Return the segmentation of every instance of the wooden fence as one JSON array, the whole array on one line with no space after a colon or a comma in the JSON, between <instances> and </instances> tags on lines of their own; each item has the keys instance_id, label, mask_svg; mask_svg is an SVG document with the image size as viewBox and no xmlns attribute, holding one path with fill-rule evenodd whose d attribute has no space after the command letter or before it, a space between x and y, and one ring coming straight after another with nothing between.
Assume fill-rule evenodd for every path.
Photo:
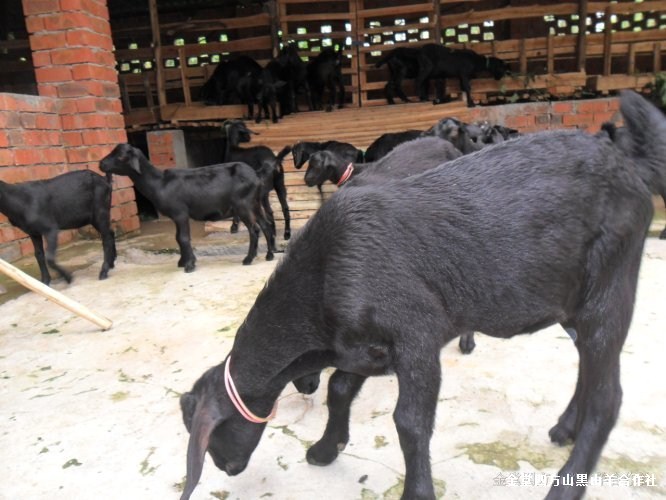
<instances>
[{"instance_id":1,"label":"wooden fence","mask_svg":"<svg viewBox=\"0 0 666 500\"><path fill-rule=\"evenodd\" d=\"M470 48L483 55L493 55L508 62L514 75L499 81L481 77L473 82L473 97L477 102L508 101L525 98L541 99L579 96L584 92L604 94L622 88L641 88L654 80L654 74L662 70L666 35L666 0L622 1L616 3L581 0L568 2L513 1L511 6L499 7L496 0L409 0L393 7L381 0L325 0L315 3L308 0L278 0L266 3L266 10L232 18L191 21L186 25L160 24L155 0L150 0L152 7L152 47L120 48L115 52L119 63L121 91L128 126L163 123L212 122L243 115L242 106L204 106L198 99L199 90L219 61L239 53L248 54L263 64L276 54L281 44L290 41L297 43L302 57L307 60L327 46L342 46L345 55L343 71L349 106L372 106L386 103L382 92L388 76L387 68L378 69L373 66L382 53L400 46L417 47L426 43L443 43L454 48ZM446 84L453 97L459 94L457 81ZM409 81L406 87L408 95L417 95Z\"/></svg>"}]
</instances>

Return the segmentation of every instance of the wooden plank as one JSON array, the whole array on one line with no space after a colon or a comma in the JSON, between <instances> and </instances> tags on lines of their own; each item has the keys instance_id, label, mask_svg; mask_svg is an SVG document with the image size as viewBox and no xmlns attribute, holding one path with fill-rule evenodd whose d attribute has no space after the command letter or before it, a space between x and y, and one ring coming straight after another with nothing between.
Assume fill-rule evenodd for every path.
<instances>
[{"instance_id":1,"label":"wooden plank","mask_svg":"<svg viewBox=\"0 0 666 500\"><path fill-rule=\"evenodd\" d=\"M593 90L600 92L606 92L623 89L628 89L641 90L648 84L654 82L654 75L650 74L644 75L612 75L608 76L602 75L596 75L588 78L588 87Z\"/></svg>"},{"instance_id":2,"label":"wooden plank","mask_svg":"<svg viewBox=\"0 0 666 500\"><path fill-rule=\"evenodd\" d=\"M554 73L554 57L553 40L553 36L549 33L546 39L546 54L547 52L546 61L547 59L546 69L547 73Z\"/></svg>"},{"instance_id":3,"label":"wooden plank","mask_svg":"<svg viewBox=\"0 0 666 500\"><path fill-rule=\"evenodd\" d=\"M420 13L422 12L431 14L433 7L432 3L421 3L423 4L402 5L393 7L389 7L368 9L362 9L358 11L359 19L376 18L394 16L404 16L408 14Z\"/></svg>"},{"instance_id":4,"label":"wooden plank","mask_svg":"<svg viewBox=\"0 0 666 500\"><path fill-rule=\"evenodd\" d=\"M636 52L634 43L629 45L629 50L627 54L627 74L632 75L635 73L636 67Z\"/></svg>"},{"instance_id":5,"label":"wooden plank","mask_svg":"<svg viewBox=\"0 0 666 500\"><path fill-rule=\"evenodd\" d=\"M661 70L661 48L662 46L660 42L656 42L654 45L653 52L653 72L658 74Z\"/></svg>"},{"instance_id":6,"label":"wooden plank","mask_svg":"<svg viewBox=\"0 0 666 500\"><path fill-rule=\"evenodd\" d=\"M430 22L424 23L418 22L420 23L414 23L403 25L394 25L371 28L359 27L358 31L359 35L364 35L381 34L387 32L405 32L416 29L425 30L432 30L435 26L435 22ZM430 41L435 40L434 35Z\"/></svg>"},{"instance_id":7,"label":"wooden plank","mask_svg":"<svg viewBox=\"0 0 666 500\"><path fill-rule=\"evenodd\" d=\"M161 108L161 115L163 120L174 122L189 120L205 120L229 118L242 118L247 108L243 105L209 106L194 102L190 107L183 104L169 104Z\"/></svg>"},{"instance_id":8,"label":"wooden plank","mask_svg":"<svg viewBox=\"0 0 666 500\"><path fill-rule=\"evenodd\" d=\"M492 20L496 22L506 20L528 19L537 17L540 18L546 15L570 15L577 14L578 10L578 3L566 2L564 3L552 3L545 5L535 5L515 7L511 6L479 11L471 9L466 12L443 16L441 20L442 28L449 27L453 27L463 24L477 24L486 21Z\"/></svg>"},{"instance_id":9,"label":"wooden plank","mask_svg":"<svg viewBox=\"0 0 666 500\"><path fill-rule=\"evenodd\" d=\"M190 90L189 83L185 70L187 69L187 57L185 54L185 50L182 46L178 52L180 80L184 97L184 101L186 106L190 106L192 102Z\"/></svg>"}]
</instances>

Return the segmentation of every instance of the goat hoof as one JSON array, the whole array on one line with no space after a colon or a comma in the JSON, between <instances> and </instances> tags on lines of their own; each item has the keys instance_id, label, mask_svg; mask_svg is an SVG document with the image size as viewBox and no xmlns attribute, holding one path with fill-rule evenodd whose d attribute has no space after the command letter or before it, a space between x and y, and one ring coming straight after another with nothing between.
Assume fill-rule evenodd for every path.
<instances>
[{"instance_id":1,"label":"goat hoof","mask_svg":"<svg viewBox=\"0 0 666 500\"><path fill-rule=\"evenodd\" d=\"M63 274L62 276L67 283L67 284L71 284L71 283L73 279L71 275L69 274Z\"/></svg>"},{"instance_id":2,"label":"goat hoof","mask_svg":"<svg viewBox=\"0 0 666 500\"><path fill-rule=\"evenodd\" d=\"M101 272L99 275L98 279L100 280L104 280L108 278L108 272Z\"/></svg>"},{"instance_id":3,"label":"goat hoof","mask_svg":"<svg viewBox=\"0 0 666 500\"><path fill-rule=\"evenodd\" d=\"M463 335L460 339L459 344L459 349L462 354L471 354L475 347L475 342L472 336Z\"/></svg>"},{"instance_id":4,"label":"goat hoof","mask_svg":"<svg viewBox=\"0 0 666 500\"><path fill-rule=\"evenodd\" d=\"M322 441L320 441L309 448L306 454L306 459L309 464L319 466L325 466L331 464L337 457L340 451L344 450L346 443L340 443L335 446L330 446Z\"/></svg>"},{"instance_id":5,"label":"goat hoof","mask_svg":"<svg viewBox=\"0 0 666 500\"><path fill-rule=\"evenodd\" d=\"M552 427L549 432L549 436L552 442L560 446L564 446L570 443L574 442L575 438L574 431L561 423L559 423Z\"/></svg>"},{"instance_id":6,"label":"goat hoof","mask_svg":"<svg viewBox=\"0 0 666 500\"><path fill-rule=\"evenodd\" d=\"M242 264L245 265L250 265L252 263L253 259L252 257L247 257L243 259Z\"/></svg>"},{"instance_id":7,"label":"goat hoof","mask_svg":"<svg viewBox=\"0 0 666 500\"><path fill-rule=\"evenodd\" d=\"M662 240L666 239L666 230L665 228L659 236L659 239L663 239Z\"/></svg>"},{"instance_id":8,"label":"goat hoof","mask_svg":"<svg viewBox=\"0 0 666 500\"><path fill-rule=\"evenodd\" d=\"M285 230L284 235L284 240L289 240L291 236L291 231L287 230ZM666 236L665 237L666 239Z\"/></svg>"},{"instance_id":9,"label":"goat hoof","mask_svg":"<svg viewBox=\"0 0 666 500\"><path fill-rule=\"evenodd\" d=\"M236 224L232 224L231 229L230 227L230 232L233 234L238 233L238 225Z\"/></svg>"},{"instance_id":10,"label":"goat hoof","mask_svg":"<svg viewBox=\"0 0 666 500\"><path fill-rule=\"evenodd\" d=\"M268 252L266 256L266 261L272 261L274 258L274 254L272 252Z\"/></svg>"}]
</instances>

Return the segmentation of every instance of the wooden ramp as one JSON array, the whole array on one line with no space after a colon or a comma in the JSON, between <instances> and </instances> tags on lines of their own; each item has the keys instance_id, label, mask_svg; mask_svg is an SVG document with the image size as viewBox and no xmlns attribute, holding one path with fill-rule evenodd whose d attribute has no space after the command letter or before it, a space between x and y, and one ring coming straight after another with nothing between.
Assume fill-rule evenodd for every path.
<instances>
[{"instance_id":1,"label":"wooden ramp","mask_svg":"<svg viewBox=\"0 0 666 500\"><path fill-rule=\"evenodd\" d=\"M467 122L470 115L467 107L462 101L435 106L430 103L413 103L367 108L350 108L336 109L331 112L303 112L287 116L277 124L264 121L259 124L248 122L248 127L260 134L252 137L252 144L269 146L276 154L285 146L302 141L312 141L321 142L329 140L336 140L350 143L364 150L379 136L388 132L398 132L410 129L425 130L441 119L447 117L455 117ZM304 182L305 167L299 170L294 169L292 156L288 155L283 163L293 229L301 227L307 220L338 187L328 182L323 186L324 195L323 199L316 187L307 187ZM279 229L283 226L283 218L277 197L272 193L271 202ZM207 224L207 230L228 230L229 223L221 223Z\"/></svg>"}]
</instances>

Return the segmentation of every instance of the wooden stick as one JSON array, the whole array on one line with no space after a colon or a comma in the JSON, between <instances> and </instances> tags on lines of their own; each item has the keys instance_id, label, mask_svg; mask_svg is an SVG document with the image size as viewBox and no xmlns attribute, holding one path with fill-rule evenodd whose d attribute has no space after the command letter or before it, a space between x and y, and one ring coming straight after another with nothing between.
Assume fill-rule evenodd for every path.
<instances>
[{"instance_id":1,"label":"wooden stick","mask_svg":"<svg viewBox=\"0 0 666 500\"><path fill-rule=\"evenodd\" d=\"M93 312L83 305L73 300L32 277L0 258L0 271L24 286L82 317L96 324L104 331L110 329L112 325L112 321Z\"/></svg>"}]
</instances>

